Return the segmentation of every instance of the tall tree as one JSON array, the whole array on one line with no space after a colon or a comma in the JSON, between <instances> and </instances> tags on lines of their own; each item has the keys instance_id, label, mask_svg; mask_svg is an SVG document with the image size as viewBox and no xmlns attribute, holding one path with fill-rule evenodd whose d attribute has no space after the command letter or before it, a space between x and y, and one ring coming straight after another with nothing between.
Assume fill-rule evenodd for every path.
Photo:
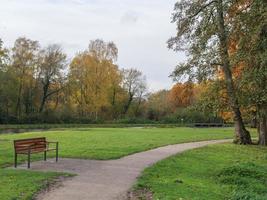
<instances>
[{"instance_id":1,"label":"tall tree","mask_svg":"<svg viewBox=\"0 0 267 200\"><path fill-rule=\"evenodd\" d=\"M13 80L12 77L15 77L9 72L8 67L8 59L9 61L8 51L7 49L3 47L3 43L1 39L0 40L0 122L2 121L1 118L6 118L10 114L9 111L10 97L13 93L11 89L13 89L10 84L15 85L17 85L16 84L15 80L12 84L11 81Z\"/></svg>"},{"instance_id":2,"label":"tall tree","mask_svg":"<svg viewBox=\"0 0 267 200\"><path fill-rule=\"evenodd\" d=\"M263 145L267 145L267 47L267 2L262 0L255 0L251 1L248 0L242 1L237 4L233 13L234 19L233 23L235 27L233 37L236 43L236 48L232 60L237 65L242 65L243 69L240 83L242 91L242 95L244 98L248 107L254 106L258 114L259 129L259 144Z\"/></svg>"},{"instance_id":3,"label":"tall tree","mask_svg":"<svg viewBox=\"0 0 267 200\"><path fill-rule=\"evenodd\" d=\"M40 61L38 78L41 85L42 91L41 104L40 102L39 110L40 114L44 109L44 107L49 97L53 95L58 93L63 88L64 78L64 71L62 70L66 69L66 54L62 52L61 46L53 44L55 45L50 45L46 48L40 52Z\"/></svg>"},{"instance_id":4,"label":"tall tree","mask_svg":"<svg viewBox=\"0 0 267 200\"><path fill-rule=\"evenodd\" d=\"M14 46L12 49L12 67L13 67L17 77L19 84L17 94L16 108L15 111L17 117L20 117L22 113L22 103L24 103L26 112L29 110L29 106L32 102L33 90L32 92L33 84L33 80L34 74L36 70L37 64L37 55L39 51L39 43L36 41L31 40L26 38L18 38L15 42Z\"/></svg>"},{"instance_id":5,"label":"tall tree","mask_svg":"<svg viewBox=\"0 0 267 200\"><path fill-rule=\"evenodd\" d=\"M139 71L136 69L130 68L132 69L124 69L122 70L123 78L123 87L127 92L127 100L124 107L124 111L123 114L126 114L128 111L132 102L136 96L137 95L139 94L139 96L144 94L143 90L144 91L145 91L147 86L146 85L146 79L144 75L143 75L141 71Z\"/></svg>"},{"instance_id":6,"label":"tall tree","mask_svg":"<svg viewBox=\"0 0 267 200\"><path fill-rule=\"evenodd\" d=\"M220 66L222 69L224 74L224 78L230 105L234 115L234 119L236 127L236 142L243 144L252 144L250 133L246 129L241 115L239 102L234 84L232 73L232 66L230 62L230 56L228 51L229 47L229 42L230 36L233 30L231 24L227 20L229 9L232 5L234 1L220 0L181 0L175 4L175 8L173 16L173 20L177 25L177 35L168 41L169 47L177 51L182 50L187 51L190 56L186 63L179 64L173 74L173 75L179 77L183 76L191 80L195 78L201 81L207 79L212 79Z\"/></svg>"},{"instance_id":7,"label":"tall tree","mask_svg":"<svg viewBox=\"0 0 267 200\"><path fill-rule=\"evenodd\" d=\"M116 92L121 80L121 77L118 68L114 63L117 58L117 54L118 50L114 43L110 42L105 42L101 40L95 40L90 42L88 50L85 51L77 55L72 61L70 67L70 80L73 86L72 89L74 98L75 98L82 116L87 115L87 113L93 113L96 120L98 119L98 115L102 108L106 107L111 104L115 104ZM111 102L109 100L109 95L113 95ZM111 94L110 91L114 91Z\"/></svg>"},{"instance_id":8,"label":"tall tree","mask_svg":"<svg viewBox=\"0 0 267 200\"><path fill-rule=\"evenodd\" d=\"M7 65L8 57L8 49L4 48L3 46L3 42L0 37L0 69L1 71L5 69L3 68Z\"/></svg>"}]
</instances>

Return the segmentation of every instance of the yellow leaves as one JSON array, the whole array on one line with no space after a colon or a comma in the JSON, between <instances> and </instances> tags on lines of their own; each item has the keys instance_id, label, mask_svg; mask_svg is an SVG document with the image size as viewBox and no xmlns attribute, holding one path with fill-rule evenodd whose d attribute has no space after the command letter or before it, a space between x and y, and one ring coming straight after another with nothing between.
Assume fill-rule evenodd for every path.
<instances>
[{"instance_id":1,"label":"yellow leaves","mask_svg":"<svg viewBox=\"0 0 267 200\"><path fill-rule=\"evenodd\" d=\"M102 108L111 104L109 96L114 88L118 88L121 81L121 76L117 66L113 62L111 59L105 59L105 53L102 47L98 53L96 49L90 51L86 51L77 55L72 61L70 67L70 79L71 91L73 98L77 100L78 105L81 106L84 111L89 112L99 112ZM96 48L95 46L90 48Z\"/></svg>"},{"instance_id":2,"label":"yellow leaves","mask_svg":"<svg viewBox=\"0 0 267 200\"><path fill-rule=\"evenodd\" d=\"M170 106L169 97L169 91L165 90L161 90L155 93L151 94L148 100L148 107L154 110L159 110L163 112L165 112L169 111Z\"/></svg>"},{"instance_id":3,"label":"yellow leaves","mask_svg":"<svg viewBox=\"0 0 267 200\"><path fill-rule=\"evenodd\" d=\"M190 105L193 103L195 94L194 88L194 84L188 83L177 83L177 85L176 83L170 91L169 98L169 99L171 103L175 108L180 107L185 107Z\"/></svg>"}]
</instances>

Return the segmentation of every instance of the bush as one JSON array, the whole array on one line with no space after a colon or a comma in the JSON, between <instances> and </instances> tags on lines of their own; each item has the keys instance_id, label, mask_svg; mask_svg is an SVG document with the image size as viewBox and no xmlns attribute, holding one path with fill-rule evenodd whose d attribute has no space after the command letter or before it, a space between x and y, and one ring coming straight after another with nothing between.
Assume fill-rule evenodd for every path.
<instances>
[{"instance_id":1,"label":"bush","mask_svg":"<svg viewBox=\"0 0 267 200\"><path fill-rule=\"evenodd\" d=\"M10 116L2 115L4 116L0 116L0 124L7 124L8 123L13 124L17 124L19 122L17 118L16 117L11 115Z\"/></svg>"},{"instance_id":2,"label":"bush","mask_svg":"<svg viewBox=\"0 0 267 200\"><path fill-rule=\"evenodd\" d=\"M127 124L154 124L158 122L155 122L155 121L143 118L125 118L123 119L116 120L116 123Z\"/></svg>"},{"instance_id":3,"label":"bush","mask_svg":"<svg viewBox=\"0 0 267 200\"><path fill-rule=\"evenodd\" d=\"M211 113L209 113L209 114L194 110L190 108L183 108L185 109L180 109L175 112L174 114L166 116L160 120L164 123L178 123L182 124L199 123L222 123L223 121L223 119L214 115Z\"/></svg>"}]
</instances>

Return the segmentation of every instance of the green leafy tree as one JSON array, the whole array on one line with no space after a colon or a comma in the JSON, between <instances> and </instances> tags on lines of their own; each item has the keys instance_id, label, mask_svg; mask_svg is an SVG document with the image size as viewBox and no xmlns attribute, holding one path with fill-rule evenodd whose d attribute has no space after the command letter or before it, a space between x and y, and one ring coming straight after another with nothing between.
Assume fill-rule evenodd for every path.
<instances>
[{"instance_id":1,"label":"green leafy tree","mask_svg":"<svg viewBox=\"0 0 267 200\"><path fill-rule=\"evenodd\" d=\"M228 51L230 38L233 27L229 21L229 10L234 2L225 0L181 0L175 4L175 7L173 15L173 21L177 26L177 35L169 40L168 43L169 47L177 51L186 51L189 56L187 62L179 64L172 75L177 78L186 78L190 80L196 80L201 81L216 78L216 73L218 73L218 68L222 69L224 75L224 79L231 108L234 114L234 119L236 127L236 142L243 144L252 144L250 133L246 129L240 111L240 106L233 79L232 70L232 66L230 62L230 56Z\"/></svg>"},{"instance_id":2,"label":"green leafy tree","mask_svg":"<svg viewBox=\"0 0 267 200\"><path fill-rule=\"evenodd\" d=\"M9 67L9 60L8 49L4 48L2 40L0 38L0 122L5 120L10 114L10 108L15 98L14 91L14 86L17 86L14 74L11 71Z\"/></svg>"},{"instance_id":3,"label":"green leafy tree","mask_svg":"<svg viewBox=\"0 0 267 200\"><path fill-rule=\"evenodd\" d=\"M15 112L17 117L20 118L23 113L23 104L24 106L25 113L30 113L33 104L34 94L35 94L34 90L36 83L34 79L35 73L37 69L38 56L39 49L40 47L38 42L25 38L18 38L15 42L14 46L12 49L12 62L11 64L14 72L18 80L17 97Z\"/></svg>"},{"instance_id":4,"label":"green leafy tree","mask_svg":"<svg viewBox=\"0 0 267 200\"><path fill-rule=\"evenodd\" d=\"M127 114L128 111L134 99L134 98L138 98L139 100L140 101L145 93L146 89L147 89L146 78L142 73L142 72L136 69L132 68L130 69L124 69L122 70L123 78L123 87L127 93L127 98L126 102L124 106L124 110L123 115Z\"/></svg>"},{"instance_id":5,"label":"green leafy tree","mask_svg":"<svg viewBox=\"0 0 267 200\"><path fill-rule=\"evenodd\" d=\"M65 80L64 71L66 68L66 54L62 52L61 46L53 44L55 45L50 45L46 48L41 51L39 55L39 67L38 80L40 84L42 89L41 88L42 93L41 102L39 108L39 113L43 112L46 103L49 97L56 94L61 90L63 89L64 81Z\"/></svg>"},{"instance_id":6,"label":"green leafy tree","mask_svg":"<svg viewBox=\"0 0 267 200\"><path fill-rule=\"evenodd\" d=\"M251 2L247 0L240 9L239 7L239 12L235 12L235 22L234 20L235 29L233 35L237 44L237 49L233 56L233 63L238 64L243 66L243 69L240 83L240 87L242 91L243 102L246 107L255 107L257 112L259 125L258 129L259 133L259 144L263 145L267 145L267 2L262 0L255 0Z\"/></svg>"}]
</instances>

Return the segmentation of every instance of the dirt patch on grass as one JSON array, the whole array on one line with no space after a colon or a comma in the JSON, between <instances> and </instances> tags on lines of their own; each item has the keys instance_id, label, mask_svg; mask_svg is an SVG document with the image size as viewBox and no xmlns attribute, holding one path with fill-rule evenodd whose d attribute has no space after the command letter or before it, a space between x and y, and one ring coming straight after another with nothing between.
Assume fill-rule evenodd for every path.
<instances>
[{"instance_id":1,"label":"dirt patch on grass","mask_svg":"<svg viewBox=\"0 0 267 200\"><path fill-rule=\"evenodd\" d=\"M130 191L128 192L126 200L152 200L153 198L153 194L149 189L145 188L141 189L139 189Z\"/></svg>"},{"instance_id":2,"label":"dirt patch on grass","mask_svg":"<svg viewBox=\"0 0 267 200\"><path fill-rule=\"evenodd\" d=\"M43 186L40 190L40 191L36 193L33 197L33 200L39 200L43 199L43 198L45 194L54 190L58 188L63 186L63 182L67 180L70 180L75 175L71 176L73 175L65 176L63 175L56 178L52 179L50 179L46 180L43 184Z\"/></svg>"}]
</instances>

